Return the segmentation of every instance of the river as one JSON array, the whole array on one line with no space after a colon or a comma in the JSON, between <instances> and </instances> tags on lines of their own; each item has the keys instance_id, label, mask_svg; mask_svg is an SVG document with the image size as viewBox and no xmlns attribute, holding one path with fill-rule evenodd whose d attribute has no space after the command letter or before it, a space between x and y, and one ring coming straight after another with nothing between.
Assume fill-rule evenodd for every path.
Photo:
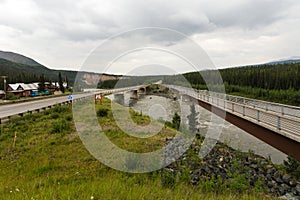
<instances>
[{"instance_id":1,"label":"river","mask_svg":"<svg viewBox=\"0 0 300 200\"><path fill-rule=\"evenodd\" d=\"M257 154L267 158L270 157L273 163L282 164L287 157L287 155L251 135L235 126L225 121L223 125L221 124L223 127L221 134L219 138L219 141L228 145L233 148L246 152L250 150ZM183 123L187 126L188 121L186 116L190 114L190 108L191 102L182 100L184 101L175 100L159 96L148 95L144 97L133 103L130 107L136 111L141 112L145 115L147 115L154 119L158 119L160 118L164 120L171 121L173 116L175 112L178 112L181 116ZM217 124L210 118L218 116L213 115L208 111L197 105L196 104L196 109L199 114L198 118L199 122L199 130L200 134L205 135L209 126L216 127L221 125ZM113 99L113 95L110 95L109 99Z\"/></svg>"}]
</instances>

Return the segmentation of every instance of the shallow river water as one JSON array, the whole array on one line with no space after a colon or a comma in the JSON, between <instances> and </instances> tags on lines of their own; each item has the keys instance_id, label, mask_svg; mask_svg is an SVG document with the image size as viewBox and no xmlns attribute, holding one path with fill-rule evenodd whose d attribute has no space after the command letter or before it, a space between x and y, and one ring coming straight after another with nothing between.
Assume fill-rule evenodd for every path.
<instances>
[{"instance_id":1,"label":"shallow river water","mask_svg":"<svg viewBox=\"0 0 300 200\"><path fill-rule=\"evenodd\" d=\"M201 107L196 104L196 109L199 113L198 117L199 123L199 130L200 134L205 135L209 126L214 127L222 126L223 128L221 133L219 137L219 141L225 143L235 149L238 149L242 151L247 151L251 150L255 152L255 153L264 157L270 157L274 163L280 164L286 159L287 155L274 148L251 135L235 126L225 121L223 124L218 123L210 119L217 117ZM159 96L147 95L131 105L130 107L138 112L141 112L145 115L147 115L154 119L158 119L160 118L164 120L171 121L173 116L175 112L178 112L181 116L183 123L187 126L188 121L186 116L190 114L190 107L191 103L187 100L175 100ZM109 98L114 99L111 95Z\"/></svg>"}]
</instances>

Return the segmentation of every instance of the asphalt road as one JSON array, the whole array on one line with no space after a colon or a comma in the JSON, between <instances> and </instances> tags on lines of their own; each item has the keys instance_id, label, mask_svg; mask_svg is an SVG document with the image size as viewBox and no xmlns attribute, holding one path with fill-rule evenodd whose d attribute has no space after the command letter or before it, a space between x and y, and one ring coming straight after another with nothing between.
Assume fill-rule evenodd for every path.
<instances>
[{"instance_id":1,"label":"asphalt road","mask_svg":"<svg viewBox=\"0 0 300 200\"><path fill-rule=\"evenodd\" d=\"M68 96L59 96L61 97L56 97L44 99L41 99L33 101L18 103L3 105L0 106L0 119L3 118L14 115L18 115L18 114L39 109L68 101ZM80 93L82 94L77 94L73 95L73 99L76 99L81 98L92 94L88 93Z\"/></svg>"}]
</instances>

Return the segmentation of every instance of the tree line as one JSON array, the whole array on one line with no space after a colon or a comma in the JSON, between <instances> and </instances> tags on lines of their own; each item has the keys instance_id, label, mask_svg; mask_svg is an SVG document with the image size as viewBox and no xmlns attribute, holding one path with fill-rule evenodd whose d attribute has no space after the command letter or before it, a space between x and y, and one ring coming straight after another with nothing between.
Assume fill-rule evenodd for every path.
<instances>
[{"instance_id":1,"label":"tree line","mask_svg":"<svg viewBox=\"0 0 300 200\"><path fill-rule=\"evenodd\" d=\"M289 64L263 65L251 66L231 68L216 70L209 70L198 72L194 72L183 74L184 78L192 85L207 85L209 84L216 85L224 83L225 85L230 86L234 85L239 86L243 86L257 88L272 90L286 90L291 89L297 91L300 89L300 63L287 63ZM178 82L179 74L174 76L165 78L167 82ZM221 75L222 79L218 79L219 75Z\"/></svg>"}]
</instances>

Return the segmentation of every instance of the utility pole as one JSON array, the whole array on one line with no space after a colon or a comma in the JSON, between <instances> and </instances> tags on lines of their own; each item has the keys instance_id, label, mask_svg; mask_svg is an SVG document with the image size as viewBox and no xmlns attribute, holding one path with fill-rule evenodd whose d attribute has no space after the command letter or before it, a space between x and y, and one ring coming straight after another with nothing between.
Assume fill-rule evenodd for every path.
<instances>
[{"instance_id":1,"label":"utility pole","mask_svg":"<svg viewBox=\"0 0 300 200\"><path fill-rule=\"evenodd\" d=\"M7 76L2 76L4 82L3 89L4 87L5 98L3 99L6 99L6 80Z\"/></svg>"}]
</instances>

